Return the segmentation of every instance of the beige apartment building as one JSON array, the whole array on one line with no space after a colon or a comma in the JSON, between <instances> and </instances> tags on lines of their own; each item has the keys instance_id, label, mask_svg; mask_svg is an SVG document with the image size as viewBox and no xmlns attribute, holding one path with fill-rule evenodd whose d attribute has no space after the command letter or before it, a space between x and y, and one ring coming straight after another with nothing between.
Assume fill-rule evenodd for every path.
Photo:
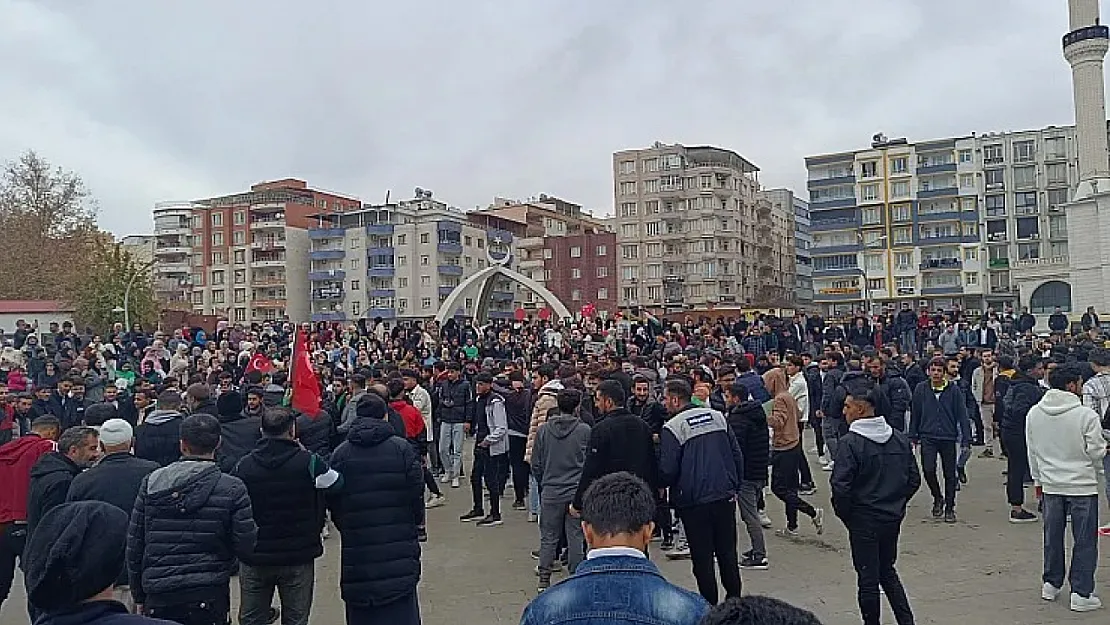
<instances>
[{"instance_id":1,"label":"beige apartment building","mask_svg":"<svg viewBox=\"0 0 1110 625\"><path fill-rule=\"evenodd\" d=\"M617 258L620 285L619 303L622 308L641 307L667 312L748 306L785 306L791 301L794 251L792 211L780 210L779 220L771 200L760 195L759 168L732 150L706 146L655 143L651 148L620 151L613 156Z\"/></svg>"}]
</instances>

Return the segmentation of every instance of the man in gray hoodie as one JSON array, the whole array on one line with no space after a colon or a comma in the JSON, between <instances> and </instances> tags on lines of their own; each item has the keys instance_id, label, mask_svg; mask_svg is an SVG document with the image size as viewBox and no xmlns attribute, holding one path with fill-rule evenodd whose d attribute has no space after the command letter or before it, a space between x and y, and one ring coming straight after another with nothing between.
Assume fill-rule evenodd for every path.
<instances>
[{"instance_id":1,"label":"man in gray hoodie","mask_svg":"<svg viewBox=\"0 0 1110 625\"><path fill-rule=\"evenodd\" d=\"M574 414L581 400L581 393L574 389L563 389L556 394L558 413L550 416L538 430L533 450L531 469L538 485L541 502L540 523L541 538L538 588L541 592L550 586L550 577L560 537L565 530L567 540L569 569L571 574L583 559L584 539L580 521L569 514L568 508L574 498L585 463L591 428Z\"/></svg>"}]
</instances>

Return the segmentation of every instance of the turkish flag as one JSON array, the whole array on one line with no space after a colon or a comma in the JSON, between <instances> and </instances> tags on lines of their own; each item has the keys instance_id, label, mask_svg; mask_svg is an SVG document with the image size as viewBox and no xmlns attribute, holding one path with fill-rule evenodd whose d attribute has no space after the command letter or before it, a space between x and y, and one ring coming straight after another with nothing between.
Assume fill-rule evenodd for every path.
<instances>
[{"instance_id":1,"label":"turkish flag","mask_svg":"<svg viewBox=\"0 0 1110 625\"><path fill-rule=\"evenodd\" d=\"M291 408L313 419L319 415L322 400L319 383L314 370L308 345L307 336L299 328L296 333L293 351L291 377Z\"/></svg>"},{"instance_id":2,"label":"turkish flag","mask_svg":"<svg viewBox=\"0 0 1110 625\"><path fill-rule=\"evenodd\" d=\"M269 358L260 352L252 356L245 369L245 374L256 370L264 374L272 373L274 369L273 365Z\"/></svg>"}]
</instances>

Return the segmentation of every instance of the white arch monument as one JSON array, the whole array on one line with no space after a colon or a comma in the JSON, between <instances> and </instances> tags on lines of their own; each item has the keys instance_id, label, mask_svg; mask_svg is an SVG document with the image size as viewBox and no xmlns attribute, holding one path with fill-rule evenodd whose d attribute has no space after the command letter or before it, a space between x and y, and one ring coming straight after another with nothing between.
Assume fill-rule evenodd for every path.
<instances>
[{"instance_id":1,"label":"white arch monument","mask_svg":"<svg viewBox=\"0 0 1110 625\"><path fill-rule=\"evenodd\" d=\"M551 309L556 318L569 318L573 315L554 293L529 277L508 267L513 255L509 252L499 259L494 258L487 245L487 255L489 266L470 276L450 293L438 311L435 319L440 326L448 319L453 317L460 304L468 294L477 291L477 296L474 317L483 323L486 319L496 277L506 277L526 287L538 295Z\"/></svg>"}]
</instances>

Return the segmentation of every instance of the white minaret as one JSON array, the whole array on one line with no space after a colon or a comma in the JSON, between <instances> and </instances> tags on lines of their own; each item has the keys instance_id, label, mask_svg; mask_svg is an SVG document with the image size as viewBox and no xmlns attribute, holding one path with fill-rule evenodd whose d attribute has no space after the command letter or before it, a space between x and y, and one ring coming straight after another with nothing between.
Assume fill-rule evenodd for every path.
<instances>
[{"instance_id":1,"label":"white minaret","mask_svg":"<svg viewBox=\"0 0 1110 625\"><path fill-rule=\"evenodd\" d=\"M1079 164L1079 180L1072 201L1066 208L1069 240L1068 244L1072 310L1078 312L1094 305L1099 312L1110 312L1110 155L1108 149L1104 78L1104 59L1110 47L1110 28L1100 24L1099 0L1069 0L1070 32L1063 37L1063 53L1072 70Z\"/></svg>"}]
</instances>

